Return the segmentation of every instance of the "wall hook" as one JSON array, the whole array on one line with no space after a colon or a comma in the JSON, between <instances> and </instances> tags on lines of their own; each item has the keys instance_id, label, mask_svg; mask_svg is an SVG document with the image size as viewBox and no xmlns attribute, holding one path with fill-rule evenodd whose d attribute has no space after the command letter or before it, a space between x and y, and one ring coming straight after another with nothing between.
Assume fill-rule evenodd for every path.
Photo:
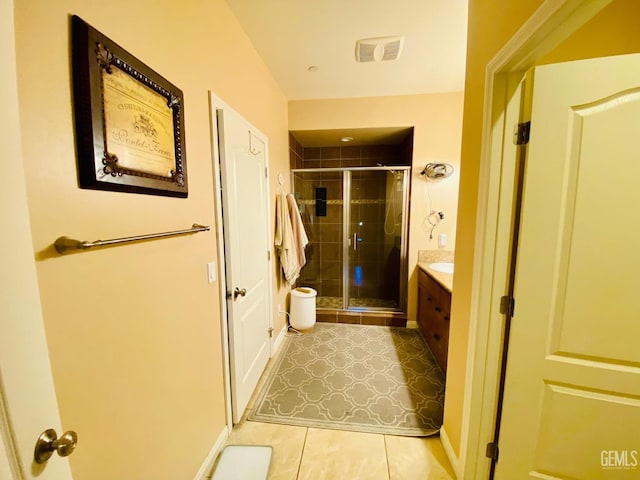
<instances>
[{"instance_id":1,"label":"wall hook","mask_svg":"<svg viewBox=\"0 0 640 480\"><path fill-rule=\"evenodd\" d=\"M250 130L248 131L249 135L249 152L253 155L257 155L261 153L261 152L259 149L255 148L253 148L252 143L252 135Z\"/></svg>"}]
</instances>

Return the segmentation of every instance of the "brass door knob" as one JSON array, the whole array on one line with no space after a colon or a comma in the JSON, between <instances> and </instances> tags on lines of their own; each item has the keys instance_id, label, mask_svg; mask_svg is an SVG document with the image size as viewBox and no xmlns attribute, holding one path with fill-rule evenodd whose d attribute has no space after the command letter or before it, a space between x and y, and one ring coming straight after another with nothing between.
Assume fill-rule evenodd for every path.
<instances>
[{"instance_id":1,"label":"brass door knob","mask_svg":"<svg viewBox=\"0 0 640 480\"><path fill-rule=\"evenodd\" d=\"M247 291L245 288L239 289L241 288L237 287L234 290L234 298L235 300L238 296L242 296L244 297L246 295Z\"/></svg>"},{"instance_id":2,"label":"brass door knob","mask_svg":"<svg viewBox=\"0 0 640 480\"><path fill-rule=\"evenodd\" d=\"M41 434L36 443L34 453L34 458L36 463L40 464L44 463L52 456L54 452L57 452L59 456L64 457L68 456L75 450L77 443L77 434L73 431L68 431L62 434L62 435L59 439L55 430L51 429L47 429Z\"/></svg>"}]
</instances>

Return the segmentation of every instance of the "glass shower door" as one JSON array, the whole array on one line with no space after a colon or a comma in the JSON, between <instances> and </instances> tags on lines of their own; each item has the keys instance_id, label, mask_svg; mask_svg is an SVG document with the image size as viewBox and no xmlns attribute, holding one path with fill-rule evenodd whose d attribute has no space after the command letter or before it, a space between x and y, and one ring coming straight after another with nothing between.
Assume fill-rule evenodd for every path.
<instances>
[{"instance_id":1,"label":"glass shower door","mask_svg":"<svg viewBox=\"0 0 640 480\"><path fill-rule=\"evenodd\" d=\"M349 260L345 270L346 299L348 309L373 309L398 310L401 306L401 295L404 279L402 274L403 256L403 234L406 230L404 212L406 171L380 170L355 170L346 173L345 197L349 199L346 214L348 221L344 223L345 247L345 257Z\"/></svg>"},{"instance_id":2,"label":"glass shower door","mask_svg":"<svg viewBox=\"0 0 640 480\"><path fill-rule=\"evenodd\" d=\"M405 241L408 170L364 169L333 169L293 170L294 193L310 243L306 249L306 261L296 285L314 288L318 293L316 304L319 309L346 310L403 310L406 287L406 244Z\"/></svg>"}]
</instances>

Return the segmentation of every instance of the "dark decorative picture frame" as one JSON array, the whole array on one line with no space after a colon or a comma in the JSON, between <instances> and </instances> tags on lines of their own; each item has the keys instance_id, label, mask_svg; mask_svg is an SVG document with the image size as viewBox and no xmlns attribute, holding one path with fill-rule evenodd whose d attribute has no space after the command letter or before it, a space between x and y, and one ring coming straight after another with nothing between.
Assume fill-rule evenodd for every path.
<instances>
[{"instance_id":1,"label":"dark decorative picture frame","mask_svg":"<svg viewBox=\"0 0 640 480\"><path fill-rule=\"evenodd\" d=\"M184 104L182 91L76 15L71 17L72 29L72 58L74 107L79 184L81 188L184 197L188 195L184 131Z\"/></svg>"}]
</instances>

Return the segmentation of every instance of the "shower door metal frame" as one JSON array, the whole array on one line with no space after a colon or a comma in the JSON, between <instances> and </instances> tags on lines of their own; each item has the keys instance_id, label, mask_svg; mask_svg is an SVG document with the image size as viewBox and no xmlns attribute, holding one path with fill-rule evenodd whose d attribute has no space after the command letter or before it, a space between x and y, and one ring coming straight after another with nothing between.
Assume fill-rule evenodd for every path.
<instances>
[{"instance_id":1,"label":"shower door metal frame","mask_svg":"<svg viewBox=\"0 0 640 480\"><path fill-rule=\"evenodd\" d=\"M351 175L351 170L346 170L342 172L343 199L342 226L343 226L342 245L342 310L349 310L349 299L350 301L349 290L351 285L350 278L350 261L349 257L352 246L351 239ZM354 243L357 247L357 236Z\"/></svg>"},{"instance_id":2,"label":"shower door metal frame","mask_svg":"<svg viewBox=\"0 0 640 480\"><path fill-rule=\"evenodd\" d=\"M402 224L401 228L400 263L399 294L399 305L396 311L406 313L407 309L408 259L409 192L410 166L382 166L378 167L356 167L291 169L291 184L295 185L295 173L318 173L341 172L343 185L343 232L342 241L343 245L342 274L343 281L342 292L342 310L349 311L367 310L376 311L389 311L390 309L382 307L349 307L349 289L350 285L349 256L351 246L351 213L350 209L351 203L351 173L359 171L387 171L403 173Z\"/></svg>"}]
</instances>

